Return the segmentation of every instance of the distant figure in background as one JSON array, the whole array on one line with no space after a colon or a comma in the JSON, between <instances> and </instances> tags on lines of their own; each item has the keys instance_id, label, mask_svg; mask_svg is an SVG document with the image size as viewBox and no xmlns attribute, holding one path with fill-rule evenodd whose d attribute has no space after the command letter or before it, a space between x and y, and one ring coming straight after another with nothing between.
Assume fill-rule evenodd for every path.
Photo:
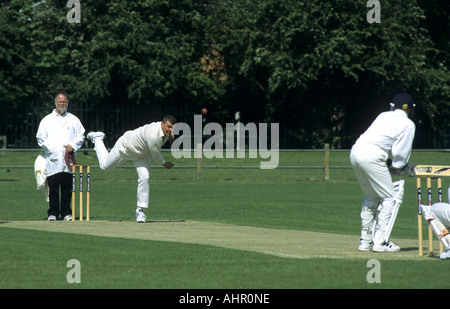
<instances>
[{"instance_id":1,"label":"distant figure in background","mask_svg":"<svg viewBox=\"0 0 450 309\"><path fill-rule=\"evenodd\" d=\"M41 120L36 137L38 145L44 150L44 156L46 160L46 172L49 191L49 200L48 221L54 221L58 219L60 215L63 220L68 221L72 220L71 202L72 184L72 172L68 167L65 160L65 154L71 152L75 152L80 149L84 141L84 136L85 130L79 119L74 115L67 111L69 100L66 92L57 92L55 99L55 109ZM60 190L61 192L61 201L60 198Z\"/></svg>"},{"instance_id":2,"label":"distant figure in background","mask_svg":"<svg viewBox=\"0 0 450 309\"><path fill-rule=\"evenodd\" d=\"M414 168L412 164L408 164L415 132L415 125L408 117L413 111L415 106L410 95L403 93L398 93L392 98L391 111L382 112L358 139L351 149L350 161L356 177L364 194L362 209L360 214L362 221L360 242L358 250L362 251L389 252L398 252L401 248L389 240L398 210L402 202L404 190L404 179L393 183L391 174L414 176ZM388 163L389 154L392 154L392 162L389 168Z\"/></svg>"}]
</instances>

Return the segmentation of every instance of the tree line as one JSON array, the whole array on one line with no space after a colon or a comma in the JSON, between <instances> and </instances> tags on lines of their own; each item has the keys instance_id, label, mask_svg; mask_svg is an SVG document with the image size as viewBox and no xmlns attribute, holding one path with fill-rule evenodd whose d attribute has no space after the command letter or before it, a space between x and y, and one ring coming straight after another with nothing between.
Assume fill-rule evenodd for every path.
<instances>
[{"instance_id":1,"label":"tree line","mask_svg":"<svg viewBox=\"0 0 450 309\"><path fill-rule=\"evenodd\" d=\"M388 109L389 100L396 92L405 91L412 95L417 105L415 119L417 126L436 130L448 127L450 95L449 55L450 51L449 0L410 0L380 1L380 23L368 23L366 16L370 9L365 0L338 0L334 1L298 0L80 0L80 23L68 23L68 0L12 0L0 3L0 105L29 106L35 100L51 102L56 91L63 90L69 93L73 102L119 106L126 104L153 105L188 107L193 110L208 109L208 120L223 123L233 121L236 110L241 112L243 122L280 122L280 133L305 148L318 148L329 142L335 148L348 148L379 112Z\"/></svg>"}]
</instances>

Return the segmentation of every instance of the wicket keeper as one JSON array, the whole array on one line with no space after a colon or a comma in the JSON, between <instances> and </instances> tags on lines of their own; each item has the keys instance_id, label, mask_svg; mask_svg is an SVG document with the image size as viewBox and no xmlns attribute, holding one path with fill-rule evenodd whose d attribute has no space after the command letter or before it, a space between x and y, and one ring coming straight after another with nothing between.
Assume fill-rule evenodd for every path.
<instances>
[{"instance_id":1,"label":"wicket keeper","mask_svg":"<svg viewBox=\"0 0 450 309\"><path fill-rule=\"evenodd\" d=\"M108 170L115 167L124 162L129 161L133 161L135 167L138 175L136 222L140 223L146 222L146 216L143 210L148 208L149 202L149 178L150 158L157 164L169 169L173 166L173 163L165 161L160 151L162 146L168 141L172 142L174 138L172 134L172 129L176 122L175 116L167 115L159 122L155 122L145 125L134 130L130 130L124 133L116 142L113 148L108 152L103 142L105 135L103 132L92 132L88 133L87 138L94 143L99 165L102 170Z\"/></svg>"},{"instance_id":2,"label":"wicket keeper","mask_svg":"<svg viewBox=\"0 0 450 309\"><path fill-rule=\"evenodd\" d=\"M442 202L436 203L431 206L425 205L421 205L423 215L432 229L433 233L437 236L445 247L447 251L440 254L440 259L450 259L450 232L449 234L450 226L450 186L448 190L449 203L444 203Z\"/></svg>"},{"instance_id":3,"label":"wicket keeper","mask_svg":"<svg viewBox=\"0 0 450 309\"><path fill-rule=\"evenodd\" d=\"M398 210L402 202L404 189L404 180L393 183L391 173L396 170L400 174L410 176L414 175L413 167L408 162L410 157L415 131L415 124L407 117L412 113L415 106L410 95L406 93L398 93L392 98L391 110L381 113L370 126L357 140L351 149L350 161L356 177L363 192L364 196L361 213L361 235L358 250L362 251L389 252L398 252L401 248L390 241L390 236ZM388 167L387 162L390 154L392 158L392 166Z\"/></svg>"}]
</instances>

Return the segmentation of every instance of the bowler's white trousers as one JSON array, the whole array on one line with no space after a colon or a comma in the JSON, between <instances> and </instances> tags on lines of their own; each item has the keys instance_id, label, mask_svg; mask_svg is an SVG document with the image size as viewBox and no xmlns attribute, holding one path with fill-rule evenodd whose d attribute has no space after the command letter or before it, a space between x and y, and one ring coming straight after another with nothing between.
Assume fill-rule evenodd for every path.
<instances>
[{"instance_id":1,"label":"bowler's white trousers","mask_svg":"<svg viewBox=\"0 0 450 309\"><path fill-rule=\"evenodd\" d=\"M109 153L102 140L97 138L95 141L95 149L99 163L100 168L103 170L108 170L117 166L126 161L133 161L135 167L138 175L137 200L137 206L139 207L148 208L149 202L149 177L150 157L139 158L134 154L127 151L122 142L124 137L120 137Z\"/></svg>"}]
</instances>

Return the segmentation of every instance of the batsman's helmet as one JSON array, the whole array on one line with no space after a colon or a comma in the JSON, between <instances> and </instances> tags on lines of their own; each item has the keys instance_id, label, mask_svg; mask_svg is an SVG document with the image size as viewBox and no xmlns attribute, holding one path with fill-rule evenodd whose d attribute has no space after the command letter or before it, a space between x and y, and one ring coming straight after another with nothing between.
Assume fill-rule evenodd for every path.
<instances>
[{"instance_id":1,"label":"batsman's helmet","mask_svg":"<svg viewBox=\"0 0 450 309\"><path fill-rule=\"evenodd\" d=\"M410 95L406 93L397 93L393 98L390 104L391 108L391 110L398 109L407 110L415 107L415 105Z\"/></svg>"}]
</instances>

